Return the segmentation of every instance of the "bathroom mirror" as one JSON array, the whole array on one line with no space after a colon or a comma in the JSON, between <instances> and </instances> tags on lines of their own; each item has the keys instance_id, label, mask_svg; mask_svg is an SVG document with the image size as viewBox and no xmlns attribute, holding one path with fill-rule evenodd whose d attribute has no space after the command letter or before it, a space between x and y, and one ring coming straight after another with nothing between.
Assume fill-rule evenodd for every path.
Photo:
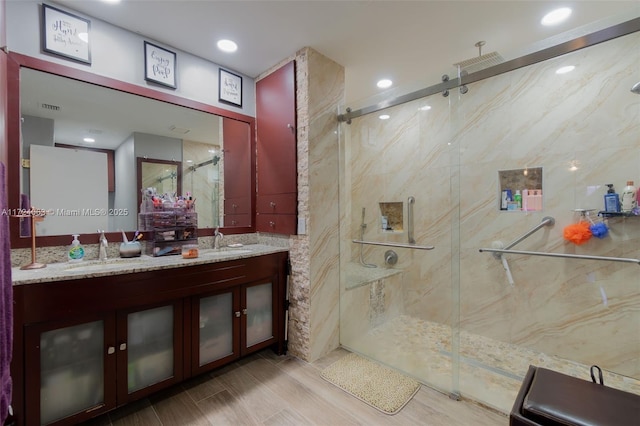
<instances>
[{"instance_id":1,"label":"bathroom mirror","mask_svg":"<svg viewBox=\"0 0 640 426\"><path fill-rule=\"evenodd\" d=\"M169 177L155 176L157 184L182 196L182 191L189 191L197 199L198 226L203 237L224 223L224 181L234 182L236 176L251 183L243 188L249 200L255 200L252 190L255 188L252 118L229 112L229 118L211 112L213 110L225 114L225 110L143 88L132 87L132 93L104 86L112 82L126 89L132 85L36 60L32 60L43 64L43 70L31 66L18 66L13 69L19 75L18 84L9 85L9 92L19 92L19 124L8 123L9 133L19 140L19 148L10 147L9 155L15 168L13 176L20 178L9 188L11 204L20 207L20 194L31 195L30 146L44 146L107 153L97 157L108 165L108 232L136 230L141 185L144 187L148 168L149 175L156 164L173 165ZM97 230L90 223L82 225L82 213L73 218L79 234L95 234ZM233 158L225 159L226 152L243 152L250 156L249 161L232 161ZM15 248L28 246L12 225L12 243ZM225 141L225 122L247 129L243 132L234 131ZM253 225L251 220L237 226L237 231L227 230L226 232L250 232ZM62 186L56 191L74 193L74 184ZM56 213L65 214L60 209L47 215L45 221L56 221ZM43 239L39 245L56 245L60 239ZM138 161L142 159L145 169L138 180ZM31 200L31 204L40 209L48 209L46 205L38 205L38 200ZM54 236L36 231L37 237ZM61 75L67 70L73 79ZM9 101L9 110L17 103ZM227 228L234 227L234 222L229 221ZM8 118L17 121L15 113ZM128 212L110 215L109 212ZM94 84L96 80L107 84ZM87 212L94 208L86 206Z\"/></svg>"}]
</instances>

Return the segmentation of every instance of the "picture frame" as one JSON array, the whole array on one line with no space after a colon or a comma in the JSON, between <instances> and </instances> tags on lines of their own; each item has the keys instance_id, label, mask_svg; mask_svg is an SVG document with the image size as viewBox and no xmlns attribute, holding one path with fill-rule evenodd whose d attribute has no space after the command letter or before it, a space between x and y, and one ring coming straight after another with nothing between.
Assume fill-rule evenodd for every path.
<instances>
[{"instance_id":1,"label":"picture frame","mask_svg":"<svg viewBox=\"0 0 640 426\"><path fill-rule=\"evenodd\" d=\"M176 53L144 40L145 75L145 80L157 84L174 89L177 89L176 70Z\"/></svg>"},{"instance_id":2,"label":"picture frame","mask_svg":"<svg viewBox=\"0 0 640 426\"><path fill-rule=\"evenodd\" d=\"M219 68L219 101L225 103L242 108L242 77L229 71Z\"/></svg>"},{"instance_id":3,"label":"picture frame","mask_svg":"<svg viewBox=\"0 0 640 426\"><path fill-rule=\"evenodd\" d=\"M81 17L43 3L42 8L42 18L41 25L42 45L43 51L86 64L91 64L91 57L90 38L91 24L90 20Z\"/></svg>"}]
</instances>

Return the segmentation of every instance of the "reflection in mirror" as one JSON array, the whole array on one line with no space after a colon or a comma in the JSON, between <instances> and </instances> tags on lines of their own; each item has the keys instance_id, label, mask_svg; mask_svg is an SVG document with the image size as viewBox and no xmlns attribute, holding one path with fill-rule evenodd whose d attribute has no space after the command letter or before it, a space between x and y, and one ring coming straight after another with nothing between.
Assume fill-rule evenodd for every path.
<instances>
[{"instance_id":1,"label":"reflection in mirror","mask_svg":"<svg viewBox=\"0 0 640 426\"><path fill-rule=\"evenodd\" d=\"M33 183L33 176L40 172L27 164L34 147L65 147L67 151L93 153L93 157L73 162L82 168L73 172L74 183L58 183L56 187L47 189L59 201L67 198L84 200L81 206L66 204L52 206L50 200L41 200L36 208L70 210L77 214L72 218L73 230L58 227L56 223L63 214L46 216L47 225L37 224L50 229L43 234L38 227L38 235L61 235L73 233L95 233L97 228L85 213L99 209L108 213L102 218L103 228L112 233L120 229L131 231L136 229L140 192L145 183L137 179L137 157L180 163L175 172L175 178L164 179L154 185L160 192L168 192L175 186L174 192L189 191L196 200L200 228L212 228L223 225L221 218L224 212L224 176L234 176L228 182L251 180L251 161L238 162L226 159L227 152L247 152L250 158L251 144L249 123L228 119L234 126L243 128L245 132L235 132L225 140L227 132L223 128L223 118L212 114L23 67L20 71L21 148L22 164L20 191L26 198L42 192L39 183ZM75 181L85 181L88 175L100 175L100 182L89 188L79 186ZM49 164L43 175L62 173L63 164ZM251 226L251 218L240 223L230 220L226 226ZM242 195L251 201L251 185L243 185L247 192ZM87 198L88 194L97 194L101 204ZM229 170L224 170L225 163L231 165Z\"/></svg>"},{"instance_id":2,"label":"reflection in mirror","mask_svg":"<svg viewBox=\"0 0 640 426\"><path fill-rule=\"evenodd\" d=\"M138 192L138 206L140 206L142 201L142 192L148 188L154 188L153 192L160 195L167 194L173 197L183 195L182 191L181 166L182 162L143 158L137 157L137 188L141 188ZM140 207L138 211L142 211Z\"/></svg>"}]
</instances>

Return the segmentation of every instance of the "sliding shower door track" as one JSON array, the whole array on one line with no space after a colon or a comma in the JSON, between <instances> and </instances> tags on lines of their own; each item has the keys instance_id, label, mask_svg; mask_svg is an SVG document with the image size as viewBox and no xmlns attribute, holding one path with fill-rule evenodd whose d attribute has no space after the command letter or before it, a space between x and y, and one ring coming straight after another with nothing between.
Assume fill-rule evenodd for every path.
<instances>
[{"instance_id":1,"label":"sliding shower door track","mask_svg":"<svg viewBox=\"0 0 640 426\"><path fill-rule=\"evenodd\" d=\"M373 105L353 111L348 107L346 113L338 115L338 120L350 124L352 119L432 95L508 72L588 47L636 32L640 31L640 17L614 25L610 27L587 34L559 44L487 68L476 72L453 79L407 94L383 101Z\"/></svg>"}]
</instances>

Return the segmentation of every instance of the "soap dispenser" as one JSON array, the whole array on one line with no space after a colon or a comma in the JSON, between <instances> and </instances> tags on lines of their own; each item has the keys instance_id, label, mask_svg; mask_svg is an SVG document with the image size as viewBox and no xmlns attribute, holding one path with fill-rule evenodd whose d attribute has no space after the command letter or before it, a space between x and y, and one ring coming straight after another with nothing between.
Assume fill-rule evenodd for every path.
<instances>
[{"instance_id":1,"label":"soap dispenser","mask_svg":"<svg viewBox=\"0 0 640 426\"><path fill-rule=\"evenodd\" d=\"M85 254L84 249L79 240L78 241L79 234L73 234L73 239L68 251L68 260L71 262L78 262L83 260Z\"/></svg>"},{"instance_id":2,"label":"soap dispenser","mask_svg":"<svg viewBox=\"0 0 640 426\"><path fill-rule=\"evenodd\" d=\"M609 188L606 193L604 197L605 212L620 212L620 204L619 195L615 191L612 184L606 184Z\"/></svg>"}]
</instances>

